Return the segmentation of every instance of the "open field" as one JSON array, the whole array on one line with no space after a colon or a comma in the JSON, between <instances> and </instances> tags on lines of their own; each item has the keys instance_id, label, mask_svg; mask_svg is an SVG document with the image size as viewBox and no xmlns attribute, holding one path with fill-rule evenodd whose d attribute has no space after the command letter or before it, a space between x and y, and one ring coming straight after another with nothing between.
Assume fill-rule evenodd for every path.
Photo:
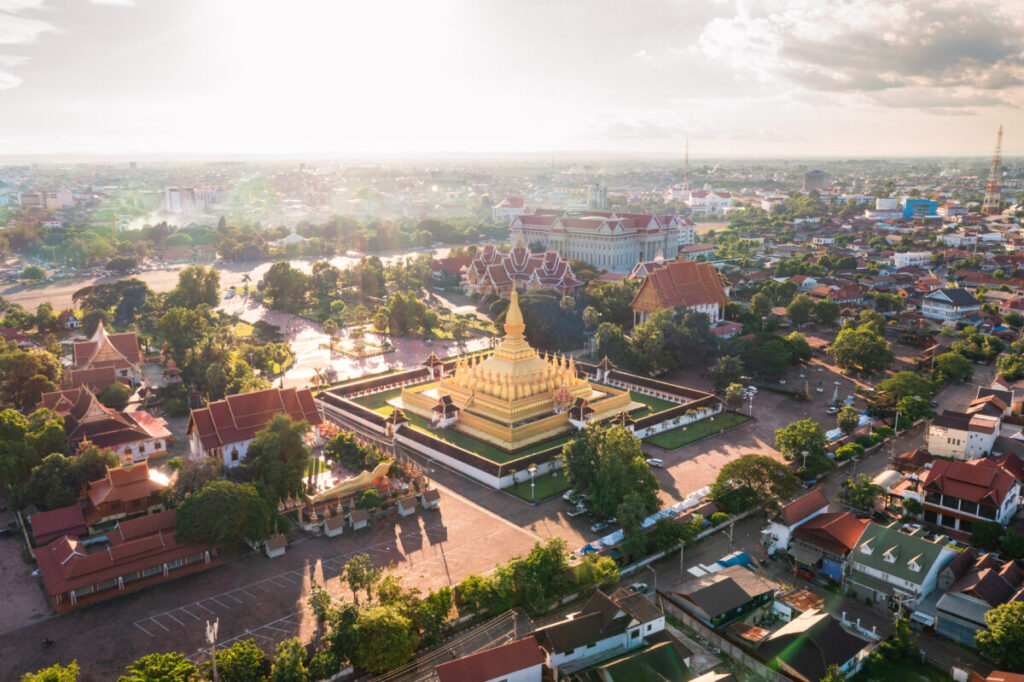
<instances>
[{"instance_id":1,"label":"open field","mask_svg":"<svg viewBox=\"0 0 1024 682\"><path fill-rule=\"evenodd\" d=\"M553 496L559 495L569 489L569 483L567 477L560 471L536 477L535 482L535 496L531 496L531 489L529 477L523 478L524 474L519 474L516 478L522 478L519 482L504 490L528 502L536 500L541 501Z\"/></svg>"}]
</instances>

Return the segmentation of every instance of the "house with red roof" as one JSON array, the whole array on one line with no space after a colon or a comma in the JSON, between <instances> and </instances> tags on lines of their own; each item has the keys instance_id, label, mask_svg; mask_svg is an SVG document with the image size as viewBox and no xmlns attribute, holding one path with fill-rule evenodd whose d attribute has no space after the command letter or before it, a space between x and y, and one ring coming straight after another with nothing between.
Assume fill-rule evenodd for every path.
<instances>
[{"instance_id":1,"label":"house with red roof","mask_svg":"<svg viewBox=\"0 0 1024 682\"><path fill-rule=\"evenodd\" d=\"M725 306L729 299L726 288L717 270L710 264L691 261L674 261L652 271L644 280L630 304L634 314L634 323L643 322L655 311L679 307L707 314L712 324L723 318Z\"/></svg>"},{"instance_id":2,"label":"house with red roof","mask_svg":"<svg viewBox=\"0 0 1024 682\"><path fill-rule=\"evenodd\" d=\"M324 422L315 404L310 389L290 389L270 388L264 390L232 395L201 408L192 410L186 429L192 458L219 457L227 467L238 466L244 459L249 445L254 438L277 414L284 414L296 421L305 421L312 428L306 439L311 443L320 440L320 427Z\"/></svg>"},{"instance_id":3,"label":"house with red roof","mask_svg":"<svg viewBox=\"0 0 1024 682\"><path fill-rule=\"evenodd\" d=\"M938 600L936 607L936 631L955 642L974 646L976 632L986 628L985 614L1002 604L1024 600L1024 571L1012 560L1000 561L991 554L976 555L973 549L967 549L949 567L962 562L966 569Z\"/></svg>"},{"instance_id":4,"label":"house with red roof","mask_svg":"<svg viewBox=\"0 0 1024 682\"><path fill-rule=\"evenodd\" d=\"M509 682L541 682L544 678L544 671L548 663L547 653L542 649L533 635L447 662L437 666L434 671L438 682L497 682L501 680Z\"/></svg>"},{"instance_id":5,"label":"house with red roof","mask_svg":"<svg viewBox=\"0 0 1024 682\"><path fill-rule=\"evenodd\" d=\"M842 583L845 576L845 564L850 553L855 547L868 523L868 519L860 519L850 512L826 512L813 517L801 524L793 530L788 553L795 561L821 573L837 583Z\"/></svg>"},{"instance_id":6,"label":"house with red roof","mask_svg":"<svg viewBox=\"0 0 1024 682\"><path fill-rule=\"evenodd\" d=\"M497 204L492 206L492 220L495 222L505 222L514 217L526 213L525 202L522 197L507 197Z\"/></svg>"},{"instance_id":7,"label":"house with red roof","mask_svg":"<svg viewBox=\"0 0 1024 682\"><path fill-rule=\"evenodd\" d=\"M176 536L176 518L174 509L121 522L105 534L106 542L87 545L68 535L34 551L44 589L56 612L64 612L155 584L210 568L221 561L217 548L195 543L178 543Z\"/></svg>"},{"instance_id":8,"label":"house with red roof","mask_svg":"<svg viewBox=\"0 0 1024 682\"><path fill-rule=\"evenodd\" d=\"M974 523L981 521L993 521L1006 525L1015 515L1020 504L1021 484L1015 473L1020 468L1006 468L1003 463L1011 455L1000 458L988 458L971 461L934 460L922 481L923 497L924 520L951 530L969 534Z\"/></svg>"},{"instance_id":9,"label":"house with red roof","mask_svg":"<svg viewBox=\"0 0 1024 682\"><path fill-rule=\"evenodd\" d=\"M690 193L690 197L685 202L691 209L695 213L707 214L708 213L722 213L723 209L733 206L733 201L731 192L721 190L717 191L703 190L695 190Z\"/></svg>"},{"instance_id":10,"label":"house with red roof","mask_svg":"<svg viewBox=\"0 0 1024 682\"><path fill-rule=\"evenodd\" d=\"M762 543L770 554L779 550L788 550L793 531L802 524L828 511L829 503L820 489L815 489L791 502L780 509L777 515L762 532Z\"/></svg>"},{"instance_id":11,"label":"house with red roof","mask_svg":"<svg viewBox=\"0 0 1024 682\"><path fill-rule=\"evenodd\" d=\"M141 357L136 334L132 332L108 334L101 320L92 337L87 341L74 343L72 350L72 369L78 370L105 367L113 367L119 378L129 379L134 384L141 383Z\"/></svg>"},{"instance_id":12,"label":"house with red roof","mask_svg":"<svg viewBox=\"0 0 1024 682\"><path fill-rule=\"evenodd\" d=\"M64 428L69 443L75 444L87 441L101 448L109 449L121 457L131 457L131 461L140 462L146 460L149 456L166 454L167 441L171 436L166 420L152 415L144 411L120 412L103 405L88 386L77 388L45 393L36 407L50 409L64 417Z\"/></svg>"},{"instance_id":13,"label":"house with red roof","mask_svg":"<svg viewBox=\"0 0 1024 682\"><path fill-rule=\"evenodd\" d=\"M163 511L164 505L162 493L170 484L167 476L155 469L150 469L146 461L134 465L108 469L104 478L88 483L83 493L84 503L84 517L88 525L93 528L115 520Z\"/></svg>"}]
</instances>

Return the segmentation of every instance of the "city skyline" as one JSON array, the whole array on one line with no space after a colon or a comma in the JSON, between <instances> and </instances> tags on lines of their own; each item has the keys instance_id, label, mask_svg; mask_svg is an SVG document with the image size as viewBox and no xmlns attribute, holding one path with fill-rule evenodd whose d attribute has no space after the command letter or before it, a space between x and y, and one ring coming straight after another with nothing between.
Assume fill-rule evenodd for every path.
<instances>
[{"instance_id":1,"label":"city skyline","mask_svg":"<svg viewBox=\"0 0 1024 682\"><path fill-rule=\"evenodd\" d=\"M461 2L344 4L302 1L285 7L263 2L170 0L0 0L0 96L5 112L0 134L3 156L274 156L369 157L585 155L681 157L687 136L695 158L985 156L991 153L997 127L1005 123L1004 154L1024 154L1024 142L1014 131L1013 116L1024 99L1024 9L1012 2L835 2L738 1L655 3L465 3Z\"/></svg>"}]
</instances>

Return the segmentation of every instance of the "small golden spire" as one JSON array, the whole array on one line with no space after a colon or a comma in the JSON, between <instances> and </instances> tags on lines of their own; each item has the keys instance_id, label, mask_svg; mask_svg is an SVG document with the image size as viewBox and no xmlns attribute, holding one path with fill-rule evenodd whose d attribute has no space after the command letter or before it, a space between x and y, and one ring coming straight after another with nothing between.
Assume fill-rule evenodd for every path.
<instances>
[{"instance_id":1,"label":"small golden spire","mask_svg":"<svg viewBox=\"0 0 1024 682\"><path fill-rule=\"evenodd\" d=\"M515 337L522 336L525 326L519 305L517 292L513 286L510 300L510 304L506 316L504 328L507 337Z\"/></svg>"}]
</instances>

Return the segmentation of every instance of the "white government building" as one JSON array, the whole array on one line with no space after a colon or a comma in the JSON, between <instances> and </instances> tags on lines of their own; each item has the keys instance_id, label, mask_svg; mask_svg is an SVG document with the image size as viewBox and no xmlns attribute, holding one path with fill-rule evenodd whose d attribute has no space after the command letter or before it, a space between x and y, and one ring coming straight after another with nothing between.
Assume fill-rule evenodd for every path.
<instances>
[{"instance_id":1,"label":"white government building","mask_svg":"<svg viewBox=\"0 0 1024 682\"><path fill-rule=\"evenodd\" d=\"M680 246L694 243L694 223L677 215L631 214L607 212L573 212L556 209L537 209L531 213L513 217L510 226L510 238L515 244L520 238L524 244L541 243L545 249L557 251L563 258L583 260L599 268L628 273L638 261L649 261L661 256L670 260L675 258Z\"/></svg>"}]
</instances>

